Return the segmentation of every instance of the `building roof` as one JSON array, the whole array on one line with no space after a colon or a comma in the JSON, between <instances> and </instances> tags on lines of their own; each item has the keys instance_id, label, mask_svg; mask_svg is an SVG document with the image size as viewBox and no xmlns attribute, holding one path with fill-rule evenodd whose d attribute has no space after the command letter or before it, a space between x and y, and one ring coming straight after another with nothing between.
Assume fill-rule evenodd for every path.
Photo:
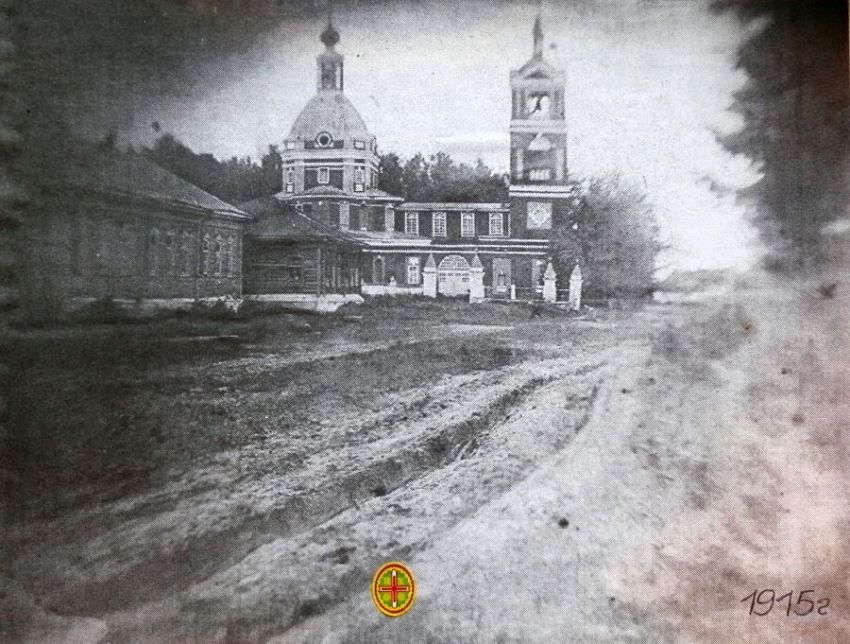
<instances>
[{"instance_id":1,"label":"building roof","mask_svg":"<svg viewBox=\"0 0 850 644\"><path fill-rule=\"evenodd\" d=\"M291 140L312 140L321 132L329 132L335 140L348 140L353 139L370 140L372 136L360 114L349 100L341 91L331 90L321 90L309 100L295 120L287 138Z\"/></svg>"},{"instance_id":2,"label":"building roof","mask_svg":"<svg viewBox=\"0 0 850 644\"><path fill-rule=\"evenodd\" d=\"M107 146L76 141L62 148L60 163L55 164L56 171L46 178L45 183L63 186L71 186L100 193L135 198L147 198L172 206L220 214L245 219L250 217L236 207L227 203L169 172L140 154L133 152L123 152Z\"/></svg>"},{"instance_id":3,"label":"building roof","mask_svg":"<svg viewBox=\"0 0 850 644\"><path fill-rule=\"evenodd\" d=\"M449 211L508 211L510 207L506 204L496 202L490 203L472 203L450 202L404 202L397 207L402 210L426 210Z\"/></svg>"},{"instance_id":4,"label":"building roof","mask_svg":"<svg viewBox=\"0 0 850 644\"><path fill-rule=\"evenodd\" d=\"M248 235L253 238L274 241L305 241L334 243L361 244L354 235L326 225L288 207L274 196L260 198L241 204L240 208L256 218Z\"/></svg>"},{"instance_id":5,"label":"building roof","mask_svg":"<svg viewBox=\"0 0 850 644\"><path fill-rule=\"evenodd\" d=\"M380 189L369 189L363 192L347 192L333 186L325 185L320 185L298 193L288 193L282 192L277 195L278 199L284 201L293 201L322 198L329 198L333 197L348 200L352 202L365 201L373 200L378 201L401 202L402 198L390 194Z\"/></svg>"}]
</instances>

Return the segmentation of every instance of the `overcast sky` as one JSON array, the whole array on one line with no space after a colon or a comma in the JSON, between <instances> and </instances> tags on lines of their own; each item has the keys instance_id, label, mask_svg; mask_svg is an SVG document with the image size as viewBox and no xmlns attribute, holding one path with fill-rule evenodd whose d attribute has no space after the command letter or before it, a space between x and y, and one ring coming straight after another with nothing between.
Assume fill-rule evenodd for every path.
<instances>
[{"instance_id":1,"label":"overcast sky","mask_svg":"<svg viewBox=\"0 0 850 644\"><path fill-rule=\"evenodd\" d=\"M656 207L670 251L666 263L682 268L747 266L760 250L744 208L735 204L733 190L753 183L760 175L746 157L732 158L715 140L714 132L731 132L742 124L729 110L733 92L747 80L734 66L735 50L746 34L733 15L715 16L698 0L625 0L621 2L578 0L572 4L545 2L543 15L547 59L567 71L567 108L570 172L578 176L616 170L645 188ZM346 57L346 92L378 138L380 149L407 156L444 150L460 160L472 161L479 156L499 171L508 167L509 72L530 58L536 2L437 1L421 0L402 3L352 3L336 8L334 22L341 34L339 49ZM136 113L122 134L137 142L150 142L153 119L197 151L223 157L261 154L268 143L280 143L303 105L315 92L315 57L323 47L317 38L324 24L319 10L291 17L246 50L198 70L199 78L184 92Z\"/></svg>"}]
</instances>

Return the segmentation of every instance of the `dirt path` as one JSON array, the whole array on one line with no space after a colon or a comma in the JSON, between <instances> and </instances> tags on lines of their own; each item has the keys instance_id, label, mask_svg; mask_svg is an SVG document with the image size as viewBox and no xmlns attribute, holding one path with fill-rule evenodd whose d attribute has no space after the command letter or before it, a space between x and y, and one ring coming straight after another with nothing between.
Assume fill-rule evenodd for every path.
<instances>
[{"instance_id":1,"label":"dirt path","mask_svg":"<svg viewBox=\"0 0 850 644\"><path fill-rule=\"evenodd\" d=\"M742 293L726 307L694 308L685 320L660 332L651 350L639 344L624 346L611 367L615 377L604 381L587 427L560 452L543 463L532 475L405 559L417 576L419 596L412 613L391 621L376 613L366 592L273 638L275 642L594 642L710 643L735 642L766 644L850 641L848 527L850 481L846 432L849 334L845 316L850 300L817 300L814 284L781 290L768 283L757 292ZM786 616L784 605L766 617L751 616L740 600L755 589L776 588L776 595L813 588L813 599L830 598L827 615Z\"/></svg>"},{"instance_id":2,"label":"dirt path","mask_svg":"<svg viewBox=\"0 0 850 644\"><path fill-rule=\"evenodd\" d=\"M81 641L95 641L107 632L109 641L260 639L324 610L356 592L385 552L406 556L509 487L549 454L566 444L584 424L618 337L634 333L630 324L562 319L542 320L527 326L437 325L384 349L350 355L338 352L340 343L317 348L299 377L287 372L284 388L278 373L297 366L290 353L246 366L244 358L219 360L194 378L160 393L161 380L176 370L172 367L147 372L138 387L155 386L157 399L182 416L196 405L221 405L239 426L262 413L272 431L262 438L176 469L163 483L138 493L87 502L57 516L50 514L10 526L3 542L17 553L9 559L9 592L34 615L28 629L34 640L52 636L61 641L72 631L91 633ZM339 373L366 380L370 399L335 405L323 398L323 416L313 418L311 388L325 380L348 386ZM304 594L303 579L320 573L329 580L332 590ZM421 369L449 371L422 385ZM301 408L307 422L293 425L284 420ZM228 384L214 403L203 396Z\"/></svg>"}]
</instances>

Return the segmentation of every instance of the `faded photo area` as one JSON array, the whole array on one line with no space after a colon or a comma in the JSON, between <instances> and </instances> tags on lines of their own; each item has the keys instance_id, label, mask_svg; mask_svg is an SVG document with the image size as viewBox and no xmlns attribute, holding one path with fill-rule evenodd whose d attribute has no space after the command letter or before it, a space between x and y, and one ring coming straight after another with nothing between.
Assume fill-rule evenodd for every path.
<instances>
[{"instance_id":1,"label":"faded photo area","mask_svg":"<svg viewBox=\"0 0 850 644\"><path fill-rule=\"evenodd\" d=\"M0 0L0 641L18 643L469 643L836 644L850 641L850 279L848 8L843 0L414 0Z\"/></svg>"}]
</instances>

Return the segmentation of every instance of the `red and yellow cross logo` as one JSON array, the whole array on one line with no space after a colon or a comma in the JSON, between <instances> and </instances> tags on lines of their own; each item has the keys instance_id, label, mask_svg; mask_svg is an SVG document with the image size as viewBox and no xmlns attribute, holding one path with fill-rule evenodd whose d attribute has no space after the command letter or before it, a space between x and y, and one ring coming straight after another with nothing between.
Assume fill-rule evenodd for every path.
<instances>
[{"instance_id":1,"label":"red and yellow cross logo","mask_svg":"<svg viewBox=\"0 0 850 644\"><path fill-rule=\"evenodd\" d=\"M372 587L372 598L379 611L390 617L397 617L402 615L412 608L415 595L415 582L412 574L406 566L398 562L390 562L380 567L373 578Z\"/></svg>"}]
</instances>

